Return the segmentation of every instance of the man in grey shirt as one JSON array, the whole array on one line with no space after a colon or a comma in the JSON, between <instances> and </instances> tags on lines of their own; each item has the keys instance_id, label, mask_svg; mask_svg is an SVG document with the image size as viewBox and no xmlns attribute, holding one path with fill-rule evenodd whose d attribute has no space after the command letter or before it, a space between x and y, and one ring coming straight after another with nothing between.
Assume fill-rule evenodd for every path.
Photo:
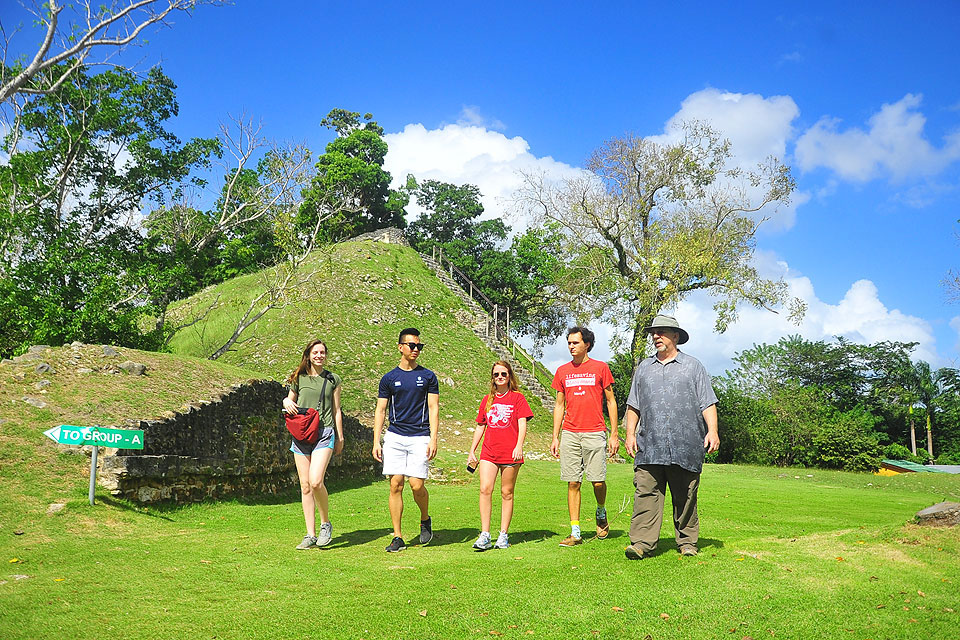
<instances>
[{"instance_id":1,"label":"man in grey shirt","mask_svg":"<svg viewBox=\"0 0 960 640\"><path fill-rule=\"evenodd\" d=\"M627 451L634 457L635 497L630 529L630 544L625 551L627 559L639 559L651 554L656 547L661 526L665 493L669 485L673 506L673 516L678 549L682 556L695 556L698 551L699 524L697 510L697 492L705 454L719 449L716 403L717 399L706 370L698 360L678 350L677 346L688 342L689 336L672 316L658 315L645 330L652 338L657 355L641 360L633 374L625 418Z\"/></svg>"}]
</instances>

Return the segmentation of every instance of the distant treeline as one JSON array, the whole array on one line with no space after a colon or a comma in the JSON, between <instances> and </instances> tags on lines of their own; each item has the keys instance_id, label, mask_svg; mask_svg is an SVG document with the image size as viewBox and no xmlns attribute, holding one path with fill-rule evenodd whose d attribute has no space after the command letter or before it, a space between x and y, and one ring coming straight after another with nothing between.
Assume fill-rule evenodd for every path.
<instances>
[{"instance_id":1,"label":"distant treeline","mask_svg":"<svg viewBox=\"0 0 960 640\"><path fill-rule=\"evenodd\" d=\"M955 368L932 369L925 361L912 361L910 356L917 343L883 341L868 345L855 344L839 337L834 341L809 341L793 335L773 345L763 344L744 351L735 358L737 367L714 380L719 399L719 425L723 445L717 456L718 461L867 471L877 469L882 458L905 459L922 463L932 459L941 464L960 464L960 376Z\"/></svg>"}]
</instances>

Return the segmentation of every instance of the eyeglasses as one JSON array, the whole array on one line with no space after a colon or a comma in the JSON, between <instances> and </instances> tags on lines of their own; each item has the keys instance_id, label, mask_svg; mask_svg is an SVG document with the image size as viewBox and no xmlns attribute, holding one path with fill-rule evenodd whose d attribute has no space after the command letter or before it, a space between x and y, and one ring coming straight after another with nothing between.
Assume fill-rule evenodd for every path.
<instances>
[{"instance_id":1,"label":"eyeglasses","mask_svg":"<svg viewBox=\"0 0 960 640\"><path fill-rule=\"evenodd\" d=\"M498 378L502 377L506 378L510 375L506 372L495 372L491 374L493 378Z\"/></svg>"},{"instance_id":2,"label":"eyeglasses","mask_svg":"<svg viewBox=\"0 0 960 640\"><path fill-rule=\"evenodd\" d=\"M401 345L405 345L411 350L422 350L426 346L425 343L406 342L404 343L400 343Z\"/></svg>"}]
</instances>

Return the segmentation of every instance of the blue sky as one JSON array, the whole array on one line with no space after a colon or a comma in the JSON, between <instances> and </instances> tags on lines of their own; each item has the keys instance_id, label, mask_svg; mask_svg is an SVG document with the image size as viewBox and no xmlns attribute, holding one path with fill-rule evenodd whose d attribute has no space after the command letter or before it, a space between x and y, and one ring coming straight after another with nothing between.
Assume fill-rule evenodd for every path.
<instances>
[{"instance_id":1,"label":"blue sky","mask_svg":"<svg viewBox=\"0 0 960 640\"><path fill-rule=\"evenodd\" d=\"M960 365L960 305L948 303L941 282L951 268L960 269L960 83L958 79L960 6L954 3L809 3L792 11L774 3L741 3L732 9L713 3L474 3L356 3L239 1L234 7L204 8L149 36L149 44L125 55L146 65L160 62L179 87L180 114L171 127L181 137L216 135L219 122L242 111L263 120L265 133L273 138L303 140L319 152L331 136L318 122L334 106L373 114L386 130L391 149L386 164L399 182L406 174L480 185L490 216L504 211L519 168L536 168L560 175L581 166L592 149L608 138L630 132L645 136L662 135L669 122L686 117L705 118L730 137L741 161L758 160L772 150L793 167L799 186L793 206L776 214L757 236L757 260L767 275L782 275L811 306L806 322L798 328L769 313L744 310L739 323L724 335L714 335L711 302L702 295L680 304L675 313L693 337L687 349L719 374L736 351L795 332L815 340L840 333L858 341L893 339L920 341L917 353L937 366ZM5 27L21 20L12 2L0 10ZM28 29L16 42L25 51L39 36ZM554 348L546 357L555 367L565 356ZM605 358L609 353L601 343L595 354Z\"/></svg>"}]
</instances>

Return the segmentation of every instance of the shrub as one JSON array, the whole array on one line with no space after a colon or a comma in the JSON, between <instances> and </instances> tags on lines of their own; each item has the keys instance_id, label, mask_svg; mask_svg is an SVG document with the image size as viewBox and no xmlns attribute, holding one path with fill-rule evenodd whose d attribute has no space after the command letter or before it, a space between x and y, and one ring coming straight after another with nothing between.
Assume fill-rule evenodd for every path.
<instances>
[{"instance_id":1,"label":"shrub","mask_svg":"<svg viewBox=\"0 0 960 640\"><path fill-rule=\"evenodd\" d=\"M916 462L918 461L917 456L914 456L908 448L898 443L893 443L884 447L882 452L884 457L887 459L896 460L907 460Z\"/></svg>"},{"instance_id":2,"label":"shrub","mask_svg":"<svg viewBox=\"0 0 960 640\"><path fill-rule=\"evenodd\" d=\"M943 451L936 459L936 464L956 465L960 465L960 449L944 453Z\"/></svg>"},{"instance_id":3,"label":"shrub","mask_svg":"<svg viewBox=\"0 0 960 640\"><path fill-rule=\"evenodd\" d=\"M812 441L813 454L810 462L816 466L824 468L863 471L874 471L880 467L880 451L876 437L872 431L878 419L860 406L849 411L835 413L829 420L824 422Z\"/></svg>"}]
</instances>

